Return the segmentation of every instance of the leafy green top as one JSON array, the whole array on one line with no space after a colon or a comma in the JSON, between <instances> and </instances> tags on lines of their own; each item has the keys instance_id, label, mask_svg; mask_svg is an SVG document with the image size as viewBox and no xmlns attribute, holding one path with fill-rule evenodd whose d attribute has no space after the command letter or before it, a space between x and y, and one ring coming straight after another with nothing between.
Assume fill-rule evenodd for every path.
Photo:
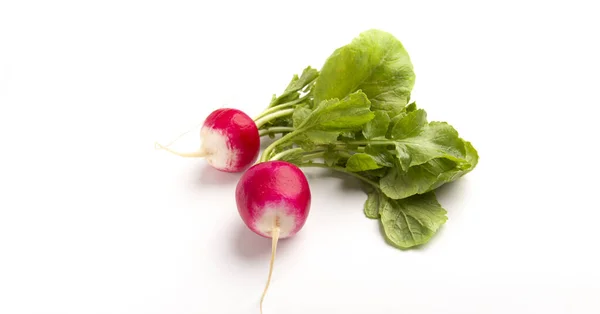
<instances>
[{"instance_id":1,"label":"leafy green top","mask_svg":"<svg viewBox=\"0 0 600 314\"><path fill-rule=\"evenodd\" d=\"M446 221L446 212L437 201L434 192L436 188L458 179L473 170L478 162L478 154L470 142L463 140L452 126L445 122L429 122L425 111L409 101L415 78L412 63L402 44L390 34L379 30L370 30L361 34L349 44L339 48L328 58L320 72L308 66L300 76L295 75L282 94L273 98L268 108L256 120L262 135L284 134L263 151L260 160L284 160L306 167L320 167L342 172L362 180L368 196L363 208L367 217L380 220L386 237L390 243L399 248L408 248L426 243Z\"/></svg>"}]
</instances>

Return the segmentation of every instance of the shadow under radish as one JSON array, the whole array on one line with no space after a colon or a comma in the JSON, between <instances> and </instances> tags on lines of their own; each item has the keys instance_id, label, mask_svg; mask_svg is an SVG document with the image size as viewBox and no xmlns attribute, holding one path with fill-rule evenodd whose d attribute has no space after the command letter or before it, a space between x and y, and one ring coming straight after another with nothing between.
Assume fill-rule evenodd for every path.
<instances>
[{"instance_id":1,"label":"shadow under radish","mask_svg":"<svg viewBox=\"0 0 600 314\"><path fill-rule=\"evenodd\" d=\"M272 138L268 136L264 136L262 137L261 138L260 146L261 152L267 148L267 147L282 136L278 135L277 135Z\"/></svg>"},{"instance_id":2,"label":"shadow under radish","mask_svg":"<svg viewBox=\"0 0 600 314\"><path fill-rule=\"evenodd\" d=\"M200 186L211 185L227 185L236 184L241 176L242 173L231 173L218 170L212 167L205 161L200 161L196 166L195 164L192 171L198 175L193 176L194 183Z\"/></svg>"}]
</instances>

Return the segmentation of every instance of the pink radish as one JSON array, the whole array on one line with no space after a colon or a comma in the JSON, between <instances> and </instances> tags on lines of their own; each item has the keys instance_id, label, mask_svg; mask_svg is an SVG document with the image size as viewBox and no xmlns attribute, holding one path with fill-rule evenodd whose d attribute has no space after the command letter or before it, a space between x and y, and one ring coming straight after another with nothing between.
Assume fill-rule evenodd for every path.
<instances>
[{"instance_id":1,"label":"pink radish","mask_svg":"<svg viewBox=\"0 0 600 314\"><path fill-rule=\"evenodd\" d=\"M270 283L278 240L295 235L304 225L309 213L311 201L311 194L308 182L302 171L296 165L283 161L267 161L252 166L243 174L238 183L236 190L236 202L240 216L249 229L261 236L272 238L272 249L268 277L260 302L260 309L262 314L262 304Z\"/></svg>"},{"instance_id":2,"label":"pink radish","mask_svg":"<svg viewBox=\"0 0 600 314\"><path fill-rule=\"evenodd\" d=\"M222 108L214 111L206 118L200 131L200 135L202 142L199 151L186 153L174 151L167 147L156 143L157 148L164 149L170 152L183 157L204 157L211 166L219 170L227 172L240 172L246 169L257 160L260 149L260 136L256 125L253 119L243 112L239 110L230 108Z\"/></svg>"}]
</instances>

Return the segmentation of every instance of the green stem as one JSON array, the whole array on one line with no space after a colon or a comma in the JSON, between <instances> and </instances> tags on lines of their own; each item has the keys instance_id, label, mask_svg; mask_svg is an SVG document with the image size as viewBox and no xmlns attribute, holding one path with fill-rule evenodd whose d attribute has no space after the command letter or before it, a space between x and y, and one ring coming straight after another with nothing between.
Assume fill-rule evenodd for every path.
<instances>
[{"instance_id":1,"label":"green stem","mask_svg":"<svg viewBox=\"0 0 600 314\"><path fill-rule=\"evenodd\" d=\"M345 144L342 144L338 142L338 143L335 144L334 149L337 150L341 151L345 151L349 150ZM357 152L363 152L365 151L365 147L360 146L355 149L353 149Z\"/></svg>"},{"instance_id":2,"label":"green stem","mask_svg":"<svg viewBox=\"0 0 600 314\"><path fill-rule=\"evenodd\" d=\"M316 158L323 158L325 154L325 152L323 151L314 151L316 152L311 152L307 154L306 154L302 157L304 161L305 159L308 161L309 161Z\"/></svg>"},{"instance_id":3,"label":"green stem","mask_svg":"<svg viewBox=\"0 0 600 314\"><path fill-rule=\"evenodd\" d=\"M292 139L292 138L298 134L295 132L303 132L290 127L272 127L260 131L258 135L263 136L270 133L277 133L290 132L285 135L268 146L263 153L259 161L264 162L268 160L277 160L288 155L302 150L302 148L291 148L283 151L271 157L269 157L276 146L284 144ZM353 141L349 142L336 142L335 145L334 150L348 158L352 155L347 152L346 146L349 144L362 145L371 144L371 141ZM328 148L325 146L318 146L316 150L307 152L304 154L303 159L308 159L309 161L315 158L319 158L324 157L324 150ZM365 147L358 147L354 150L357 152L364 152ZM392 142L390 141L382 141L380 140L375 143L383 145L386 142ZM395 154L395 151L391 152Z\"/></svg>"},{"instance_id":4,"label":"green stem","mask_svg":"<svg viewBox=\"0 0 600 314\"><path fill-rule=\"evenodd\" d=\"M300 130L296 129L296 130L287 134L270 144L265 150L261 156L260 161L260 162L264 162L270 159L269 155L270 156L274 148L285 143L290 140L299 133L303 132Z\"/></svg>"},{"instance_id":5,"label":"green stem","mask_svg":"<svg viewBox=\"0 0 600 314\"><path fill-rule=\"evenodd\" d=\"M364 145L394 145L399 141L387 140L356 140L354 141L335 142L337 143L335 144L345 144Z\"/></svg>"},{"instance_id":6,"label":"green stem","mask_svg":"<svg viewBox=\"0 0 600 314\"><path fill-rule=\"evenodd\" d=\"M277 132L290 132L278 140L277 140L267 147L260 158L260 163L269 160L276 160L288 155L302 150L301 148L290 148L279 153L272 157L269 156L274 148L287 142L299 132L302 132L290 127L272 127L259 132L260 136L263 136L269 133L268 131ZM352 155L347 152L347 144L355 144L358 142L363 142L367 143L367 141L355 141L351 142L335 142L334 150L348 158ZM303 159L311 160L311 159L324 157L324 152L327 148L326 144L325 146L317 146L318 149L304 153ZM354 150L357 152L364 152L365 147L358 147Z\"/></svg>"},{"instance_id":7,"label":"green stem","mask_svg":"<svg viewBox=\"0 0 600 314\"><path fill-rule=\"evenodd\" d=\"M309 152L303 156L303 159L307 159L305 160L310 161L313 159L318 158L323 158L325 154L324 148L323 150L317 150ZM353 155L343 150L334 150L337 154L338 155L347 159L351 157Z\"/></svg>"},{"instance_id":8,"label":"green stem","mask_svg":"<svg viewBox=\"0 0 600 314\"><path fill-rule=\"evenodd\" d=\"M255 121L271 113L293 106L300 103L305 100L311 96L308 94L304 96L292 101L282 104L270 107L269 107L258 116L254 119Z\"/></svg>"},{"instance_id":9,"label":"green stem","mask_svg":"<svg viewBox=\"0 0 600 314\"><path fill-rule=\"evenodd\" d=\"M268 128L259 130L259 136L261 137L269 134L280 133L285 133L294 131L294 128L292 127L272 127Z\"/></svg>"},{"instance_id":10,"label":"green stem","mask_svg":"<svg viewBox=\"0 0 600 314\"><path fill-rule=\"evenodd\" d=\"M259 119L255 120L256 125L259 130L262 126L270 121L275 119L281 117L292 114L294 110L295 109L291 108L289 109L285 109L281 110L268 114L264 116Z\"/></svg>"},{"instance_id":11,"label":"green stem","mask_svg":"<svg viewBox=\"0 0 600 314\"><path fill-rule=\"evenodd\" d=\"M321 148L303 153L302 156L303 161L307 162L317 158L324 158L327 148L323 147ZM267 160L279 160L288 155L299 152L301 152L304 150L301 148L291 148L278 153L272 157ZM349 159L352 155L345 151L341 150L336 150L337 154Z\"/></svg>"},{"instance_id":12,"label":"green stem","mask_svg":"<svg viewBox=\"0 0 600 314\"><path fill-rule=\"evenodd\" d=\"M329 166L322 163L318 163L308 162L316 158L320 158L324 157L325 152L322 148L318 150L308 152L302 156L303 162L298 164L299 167L315 167L329 169L340 172L342 172L357 178L371 185L375 188L379 189L379 184L365 177L353 172L347 171L345 168L337 166ZM292 148L279 153L270 158L260 161L263 162L269 160L279 160L288 155L294 153L303 151L303 148ZM267 156L264 153L263 156Z\"/></svg>"},{"instance_id":13,"label":"green stem","mask_svg":"<svg viewBox=\"0 0 600 314\"><path fill-rule=\"evenodd\" d=\"M347 171L345 168L337 166L329 166L325 164L319 163L303 163L298 165L300 167L315 167L329 169L347 174L355 177L373 186L374 188L379 189L379 185L375 182L360 175L356 173Z\"/></svg>"},{"instance_id":14,"label":"green stem","mask_svg":"<svg viewBox=\"0 0 600 314\"><path fill-rule=\"evenodd\" d=\"M302 148L292 148L294 149L289 149L279 153L268 159L271 160L279 160L288 155L303 150Z\"/></svg>"}]
</instances>

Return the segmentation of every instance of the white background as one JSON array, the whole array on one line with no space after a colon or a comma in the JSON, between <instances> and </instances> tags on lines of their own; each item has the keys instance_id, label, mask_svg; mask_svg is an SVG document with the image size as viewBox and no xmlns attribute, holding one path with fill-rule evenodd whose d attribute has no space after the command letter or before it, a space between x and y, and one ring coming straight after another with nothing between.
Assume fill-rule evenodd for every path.
<instances>
[{"instance_id":1,"label":"white background","mask_svg":"<svg viewBox=\"0 0 600 314\"><path fill-rule=\"evenodd\" d=\"M599 203L598 196L598 118L600 74L597 8L582 1L377 2L372 1L298 1L278 3L214 1L0 1L0 313L126 314L258 313L258 303L267 273L270 242L247 231L235 209L234 191L239 175L214 171L202 159L186 159L153 149L154 140L167 141L202 122L213 109L232 105L254 116L266 106L272 94L281 92L293 74L310 65L319 68L332 51L371 27L386 30L402 41L412 58L417 76L413 99L428 112L430 119L448 121L480 151L480 164L471 174L439 191L439 200L448 211L449 221L426 247L402 252L384 243L377 221L365 218L361 208L366 197L351 179L307 170L313 195L311 214L305 228L294 238L280 243L271 288L265 302L265 313L600 313ZM192 150L200 144L193 133L184 148Z\"/></svg>"}]
</instances>

